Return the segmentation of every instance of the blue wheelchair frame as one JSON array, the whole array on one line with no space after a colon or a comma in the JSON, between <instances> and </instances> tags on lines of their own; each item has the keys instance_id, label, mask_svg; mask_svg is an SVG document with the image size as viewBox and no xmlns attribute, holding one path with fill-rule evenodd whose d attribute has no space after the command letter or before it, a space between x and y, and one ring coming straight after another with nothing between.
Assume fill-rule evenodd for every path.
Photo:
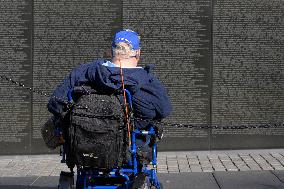
<instances>
[{"instance_id":1,"label":"blue wheelchair frame","mask_svg":"<svg viewBox=\"0 0 284 189\"><path fill-rule=\"evenodd\" d=\"M128 161L128 165L119 168L115 168L110 171L107 175L98 169L97 168L81 167L77 168L77 176L76 189L131 189L135 179L138 175L142 173L146 176L144 182L147 188L155 187L157 189L162 189L162 188L158 180L157 173L156 168L157 170L157 145L155 141L152 147L152 161L150 162L151 168L148 168L146 164L142 164L142 169L138 168L137 151L136 138L140 135L155 137L156 133L154 129L154 125L150 124L148 130L142 130L134 129L131 133L131 144L129 148L130 154L131 152L131 157ZM130 93L127 89L125 91L127 95L128 105L132 111L132 98ZM112 185L107 182L112 179L119 179L123 180L121 184ZM66 155L64 152L64 145L61 149L62 163L66 163ZM72 96L72 91L68 91L68 101L73 103ZM105 179L103 184L95 182L100 179Z\"/></svg>"}]
</instances>

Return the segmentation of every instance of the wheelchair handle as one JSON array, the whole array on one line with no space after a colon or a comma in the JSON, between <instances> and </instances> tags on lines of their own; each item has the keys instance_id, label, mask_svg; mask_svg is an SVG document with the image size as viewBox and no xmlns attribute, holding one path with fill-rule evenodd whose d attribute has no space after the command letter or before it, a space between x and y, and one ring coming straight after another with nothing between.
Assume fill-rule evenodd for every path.
<instances>
[{"instance_id":1,"label":"wheelchair handle","mask_svg":"<svg viewBox=\"0 0 284 189\"><path fill-rule=\"evenodd\" d=\"M126 94L128 102L131 110L132 108L132 97L130 92L128 91L130 90L124 89L124 91L125 91L127 95Z\"/></svg>"},{"instance_id":2,"label":"wheelchair handle","mask_svg":"<svg viewBox=\"0 0 284 189\"><path fill-rule=\"evenodd\" d=\"M68 101L69 103L73 103L73 99L72 96L73 89L69 89L67 95Z\"/></svg>"}]
</instances>

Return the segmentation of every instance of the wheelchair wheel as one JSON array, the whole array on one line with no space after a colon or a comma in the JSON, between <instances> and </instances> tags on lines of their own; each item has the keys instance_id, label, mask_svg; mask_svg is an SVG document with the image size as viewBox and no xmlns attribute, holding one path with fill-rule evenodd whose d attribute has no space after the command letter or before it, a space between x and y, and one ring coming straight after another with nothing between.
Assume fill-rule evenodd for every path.
<instances>
[{"instance_id":1,"label":"wheelchair wheel","mask_svg":"<svg viewBox=\"0 0 284 189\"><path fill-rule=\"evenodd\" d=\"M60 175L58 189L73 189L73 175L72 173L64 172L62 171Z\"/></svg>"},{"instance_id":2,"label":"wheelchair wheel","mask_svg":"<svg viewBox=\"0 0 284 189\"><path fill-rule=\"evenodd\" d=\"M156 186L152 186L148 183L144 183L141 188L138 189L158 189ZM159 189L163 189L163 187L162 183L158 183L160 184L160 188Z\"/></svg>"},{"instance_id":3,"label":"wheelchair wheel","mask_svg":"<svg viewBox=\"0 0 284 189\"><path fill-rule=\"evenodd\" d=\"M149 180L146 175L147 174L139 173L135 176L134 181L132 184L132 185L131 189L149 189L151 188L147 186L150 186L150 184Z\"/></svg>"},{"instance_id":4,"label":"wheelchair wheel","mask_svg":"<svg viewBox=\"0 0 284 189\"><path fill-rule=\"evenodd\" d=\"M154 189L151 185L149 180L146 176L143 183L139 188L136 189Z\"/></svg>"},{"instance_id":5,"label":"wheelchair wheel","mask_svg":"<svg viewBox=\"0 0 284 189\"><path fill-rule=\"evenodd\" d=\"M163 189L163 187L162 183L159 182L160 187L153 186L150 181L148 177L144 174L142 173L143 174L138 174L136 177L131 189Z\"/></svg>"},{"instance_id":6,"label":"wheelchair wheel","mask_svg":"<svg viewBox=\"0 0 284 189\"><path fill-rule=\"evenodd\" d=\"M143 184L141 189L155 189L153 188L152 187L150 181L148 177L146 177L144 183L145 184Z\"/></svg>"},{"instance_id":7,"label":"wheelchair wheel","mask_svg":"<svg viewBox=\"0 0 284 189\"><path fill-rule=\"evenodd\" d=\"M152 186L148 178L146 177L144 182L142 186L139 188L137 189L163 189L163 187L162 183L158 183L160 184L160 188L156 187L157 186Z\"/></svg>"}]
</instances>

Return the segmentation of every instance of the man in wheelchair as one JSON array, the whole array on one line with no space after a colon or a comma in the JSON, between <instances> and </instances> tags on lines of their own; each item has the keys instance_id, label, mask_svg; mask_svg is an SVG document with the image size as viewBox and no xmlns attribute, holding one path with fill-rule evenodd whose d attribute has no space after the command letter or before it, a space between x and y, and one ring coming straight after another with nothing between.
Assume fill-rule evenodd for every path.
<instances>
[{"instance_id":1,"label":"man in wheelchair","mask_svg":"<svg viewBox=\"0 0 284 189\"><path fill-rule=\"evenodd\" d=\"M103 125L112 124L113 122L107 123L88 114L98 114L105 116L103 120L108 120L108 114L112 115L116 114L116 118L124 117L123 125L127 125L131 117L133 129L142 130L148 129L153 126L156 134L159 138L161 133L156 126L149 124L149 120L161 120L170 114L171 110L171 105L165 89L159 80L152 74L153 65L148 65L143 68L137 66L140 58L140 38L137 33L131 30L126 29L116 33L113 39L112 48L112 60L97 60L90 63L78 65L62 82L55 90L48 104L48 109L54 116L45 125L42 131L43 137L48 147L53 148L66 142L65 140L70 141L68 138L64 138L59 134L55 137L50 137L52 131L61 128L63 133L67 130L66 121L70 123L70 112L73 112L73 117L71 121L74 122L75 117L80 117L85 123L88 119L92 120L87 125ZM151 149L149 146L151 137L141 135L137 135L138 159L149 162L151 157ZM90 106L87 102L94 101L94 98L98 98L95 101L96 106L101 103L102 112L95 106L96 112L86 112L84 107ZM120 114L112 104L122 105L123 114ZM94 94L94 96L81 100L81 97L85 94ZM128 143L132 143L128 132ZM104 127L105 131L109 131L113 129ZM77 105L72 108L73 101ZM104 97L113 95L117 98L109 97ZM118 103L114 100L118 98ZM84 114L89 116L79 116ZM91 156L89 153L84 155ZM65 101L69 101L68 105ZM81 123L75 121L79 125ZM78 106L78 99L80 105Z\"/></svg>"}]
</instances>

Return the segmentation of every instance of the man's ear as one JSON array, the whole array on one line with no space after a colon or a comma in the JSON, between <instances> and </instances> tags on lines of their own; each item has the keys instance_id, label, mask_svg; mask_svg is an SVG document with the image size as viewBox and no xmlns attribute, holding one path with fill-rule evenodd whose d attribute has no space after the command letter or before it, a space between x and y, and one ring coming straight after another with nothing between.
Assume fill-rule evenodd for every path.
<instances>
[{"instance_id":1,"label":"man's ear","mask_svg":"<svg viewBox=\"0 0 284 189\"><path fill-rule=\"evenodd\" d=\"M139 60L140 58L141 50L140 49L136 51L136 59Z\"/></svg>"},{"instance_id":2,"label":"man's ear","mask_svg":"<svg viewBox=\"0 0 284 189\"><path fill-rule=\"evenodd\" d=\"M140 56L140 50L132 50L130 54L129 53L129 57L138 59Z\"/></svg>"}]
</instances>

